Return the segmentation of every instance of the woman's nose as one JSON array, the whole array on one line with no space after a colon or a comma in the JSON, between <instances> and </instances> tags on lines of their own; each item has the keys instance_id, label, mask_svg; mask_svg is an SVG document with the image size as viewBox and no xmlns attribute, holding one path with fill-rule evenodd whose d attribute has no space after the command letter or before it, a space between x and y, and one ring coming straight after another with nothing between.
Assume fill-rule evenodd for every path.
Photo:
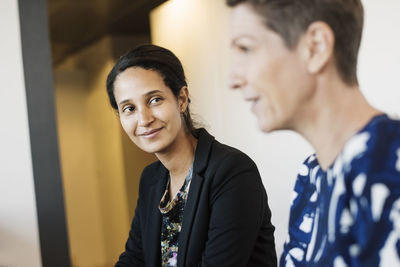
<instances>
[{"instance_id":1,"label":"woman's nose","mask_svg":"<svg viewBox=\"0 0 400 267\"><path fill-rule=\"evenodd\" d=\"M138 122L139 126L144 127L148 127L154 120L154 118L151 109L147 108L141 108L139 111Z\"/></svg>"},{"instance_id":2,"label":"woman's nose","mask_svg":"<svg viewBox=\"0 0 400 267\"><path fill-rule=\"evenodd\" d=\"M233 71L232 71L229 76L228 80L228 84L229 88L234 90L237 89L241 89L244 87L245 83L245 79L240 75L239 75Z\"/></svg>"}]
</instances>

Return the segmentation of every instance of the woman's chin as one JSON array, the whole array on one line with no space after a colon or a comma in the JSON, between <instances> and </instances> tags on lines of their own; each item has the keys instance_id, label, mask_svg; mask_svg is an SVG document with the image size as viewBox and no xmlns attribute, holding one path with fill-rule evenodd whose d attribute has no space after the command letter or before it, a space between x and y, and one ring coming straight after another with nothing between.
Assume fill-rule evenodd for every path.
<instances>
[{"instance_id":1,"label":"woman's chin","mask_svg":"<svg viewBox=\"0 0 400 267\"><path fill-rule=\"evenodd\" d=\"M268 121L264 119L265 120L258 120L258 125L260 130L265 133L269 133L275 130L273 126L270 122L271 121Z\"/></svg>"}]
</instances>

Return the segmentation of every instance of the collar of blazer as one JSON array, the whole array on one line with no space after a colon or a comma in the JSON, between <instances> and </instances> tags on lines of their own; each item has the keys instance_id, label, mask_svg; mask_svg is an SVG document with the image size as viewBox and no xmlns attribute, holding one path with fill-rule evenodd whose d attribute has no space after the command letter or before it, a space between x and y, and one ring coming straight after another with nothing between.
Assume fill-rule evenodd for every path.
<instances>
[{"instance_id":1,"label":"collar of blazer","mask_svg":"<svg viewBox=\"0 0 400 267\"><path fill-rule=\"evenodd\" d=\"M204 128L202 128L195 131L198 137L198 141L195 153L195 156L193 168L193 174L188 196L183 217L182 227L179 238L178 266L184 266L186 262L187 248L189 241L195 215L197 210L198 202L202 189L203 181L204 181L203 172L206 169L211 151L213 140L214 142L214 137L207 132Z\"/></svg>"},{"instance_id":2,"label":"collar of blazer","mask_svg":"<svg viewBox=\"0 0 400 267\"><path fill-rule=\"evenodd\" d=\"M193 169L193 173L201 174L206 167L208 163L208 159L211 151L211 147L214 140L214 137L207 132L204 128L201 128L196 131L196 133L198 137L198 141L195 153L194 164Z\"/></svg>"},{"instance_id":3,"label":"collar of blazer","mask_svg":"<svg viewBox=\"0 0 400 267\"><path fill-rule=\"evenodd\" d=\"M199 198L204 180L203 177L203 172L207 166L211 150L214 137L207 132L203 127L195 131L198 138L193 168L193 174L188 196L183 217L182 228L179 237L179 241L178 266L184 266L186 259L187 246L189 240L194 218L196 213ZM150 266L156 266L159 264L160 256L159 252L160 244L161 218L158 208L159 201L160 201L166 185L168 170L158 161L158 166L156 171L158 179L151 189L152 201L152 212L151 221L148 222L149 226L147 236L149 236L154 248L155 247L159 249L149 251L151 262Z\"/></svg>"}]
</instances>

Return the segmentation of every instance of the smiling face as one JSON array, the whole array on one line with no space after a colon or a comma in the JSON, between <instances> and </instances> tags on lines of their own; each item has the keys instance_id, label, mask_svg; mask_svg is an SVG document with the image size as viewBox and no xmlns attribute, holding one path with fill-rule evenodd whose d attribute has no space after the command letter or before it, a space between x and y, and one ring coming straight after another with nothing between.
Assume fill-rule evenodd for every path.
<instances>
[{"instance_id":1,"label":"smiling face","mask_svg":"<svg viewBox=\"0 0 400 267\"><path fill-rule=\"evenodd\" d=\"M260 129L265 132L282 129L293 129L298 120L303 112L304 107L312 92L312 80L304 63L304 55L298 47L290 50L286 47L281 37L273 31L268 29L260 16L247 4L239 4L233 8L231 16L231 43L233 50L232 70L230 84L233 89L240 89L245 100L252 103L252 111L256 115Z\"/></svg>"},{"instance_id":2,"label":"smiling face","mask_svg":"<svg viewBox=\"0 0 400 267\"><path fill-rule=\"evenodd\" d=\"M125 131L132 141L141 149L149 153L158 153L167 151L179 138L177 137L185 132L182 119L181 112L186 109L187 101L187 90L181 90L181 94L177 99L166 85L158 72L152 70L148 70L138 67L127 69L118 75L114 84L114 93L122 126Z\"/></svg>"}]
</instances>

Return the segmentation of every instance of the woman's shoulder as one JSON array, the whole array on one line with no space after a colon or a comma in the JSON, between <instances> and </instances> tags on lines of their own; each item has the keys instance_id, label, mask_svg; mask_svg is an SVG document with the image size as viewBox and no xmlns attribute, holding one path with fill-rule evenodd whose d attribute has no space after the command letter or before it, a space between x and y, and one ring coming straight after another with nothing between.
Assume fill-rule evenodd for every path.
<instances>
[{"instance_id":1,"label":"woman's shoulder","mask_svg":"<svg viewBox=\"0 0 400 267\"><path fill-rule=\"evenodd\" d=\"M216 140L214 140L211 150L211 158L215 160L217 159L220 161L233 162L237 162L249 164L254 164L253 160L245 153L237 148L234 147L226 144L224 144Z\"/></svg>"},{"instance_id":2,"label":"woman's shoulder","mask_svg":"<svg viewBox=\"0 0 400 267\"><path fill-rule=\"evenodd\" d=\"M254 161L245 153L238 149L214 140L211 148L210 155L204 177L206 182L212 189L212 196L216 197L220 195L221 192L234 191L239 189L252 192L252 194L258 194L258 196L262 197L266 194L259 171ZM247 189L252 188L252 191Z\"/></svg>"},{"instance_id":3,"label":"woman's shoulder","mask_svg":"<svg viewBox=\"0 0 400 267\"><path fill-rule=\"evenodd\" d=\"M162 176L167 174L167 170L166 169L159 160L156 161L148 165L143 169L140 180L140 186L138 187L142 188L147 187L156 183L157 183Z\"/></svg>"},{"instance_id":4,"label":"woman's shoulder","mask_svg":"<svg viewBox=\"0 0 400 267\"><path fill-rule=\"evenodd\" d=\"M223 184L229 180L233 179L244 178L248 182L252 181L254 182L256 181L261 183L260 175L257 167L253 160L246 154L240 150L231 146L221 143L215 139L211 145L210 154L208 161L207 168L206 172L211 179L213 184Z\"/></svg>"}]
</instances>

